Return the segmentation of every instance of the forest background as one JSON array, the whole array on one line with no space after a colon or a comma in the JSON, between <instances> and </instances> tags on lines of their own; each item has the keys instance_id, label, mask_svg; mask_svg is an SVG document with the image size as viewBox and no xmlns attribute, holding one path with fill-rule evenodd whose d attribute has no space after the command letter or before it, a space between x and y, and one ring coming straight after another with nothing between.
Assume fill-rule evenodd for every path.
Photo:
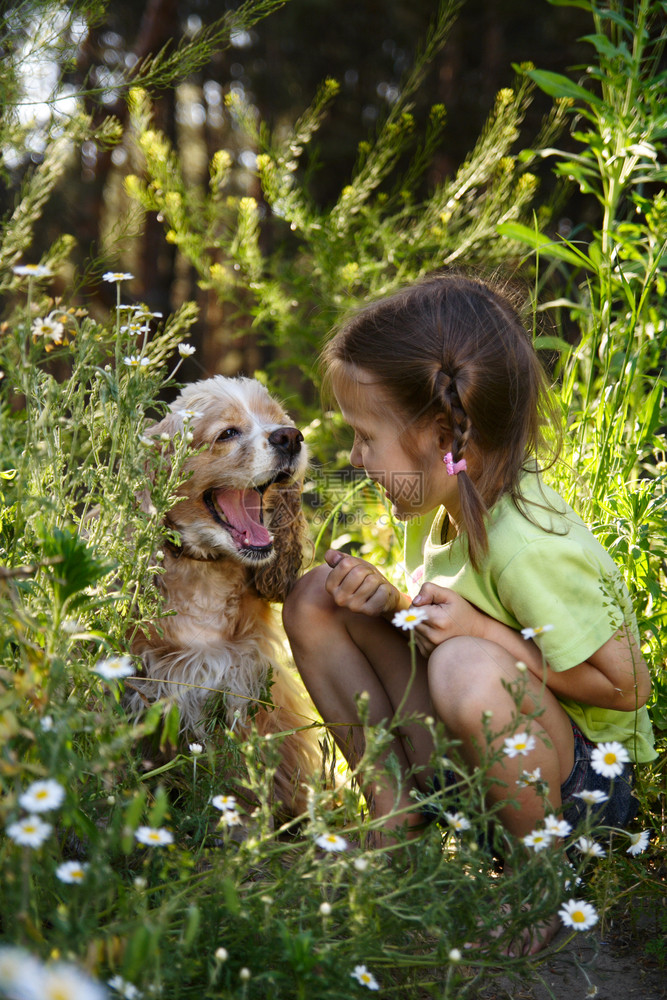
<instances>
[{"instance_id":1,"label":"forest background","mask_svg":"<svg viewBox=\"0 0 667 1000\"><path fill-rule=\"evenodd\" d=\"M437 268L458 266L501 275L524 292L527 320L551 372L564 419L564 459L549 475L613 553L630 588L655 685L651 705L660 756L640 772L638 827L611 833L613 849L597 861L575 852L585 894L604 924L615 901L638 895L664 902L665 564L665 133L664 2L595 4L586 0L365 4L263 0L238 6L200 3L16 3L2 14L0 293L4 295L0 351L2 672L0 676L2 928L0 987L11 997L60 976L61 996L93 996L105 978L121 995L343 997L377 984L395 996L465 996L500 974L539 978L540 966L521 956L500 961L507 941L573 896L559 856L535 852L498 880L477 847L491 821L479 777L462 781L461 809L475 821L472 833L434 824L403 872L381 852L322 852L317 838L343 828L362 845L372 826L352 773L335 790L325 778L313 787L309 815L276 827L270 794L271 746L227 732L198 752L183 750L166 770L141 766L134 729L123 717L117 681L101 682L96 664L124 652L127 632L160 611L158 597L142 583L159 569L159 526L177 483L185 440L171 469L156 468L152 512L136 510L149 461L140 433L185 381L213 374L255 374L280 394L306 435L314 460L305 498L316 559L330 543L366 555L399 579L400 534L375 492L349 474L345 430L335 415L322 417L314 359L333 325L348 308ZM55 782L53 807L26 833L23 799L35 781ZM225 791L242 803L244 837L218 823L210 798ZM502 905L514 916L483 952L461 961L462 943L492 925ZM664 907L657 906L645 952L664 964ZM179 719L157 711L139 729L175 739ZM380 728L362 765L368 773L386 735ZM158 838L141 852L135 841L146 827ZM652 837L647 854L634 858L642 829ZM590 816L584 833L609 841ZM67 863L79 866L77 877L62 878Z\"/></svg>"}]
</instances>

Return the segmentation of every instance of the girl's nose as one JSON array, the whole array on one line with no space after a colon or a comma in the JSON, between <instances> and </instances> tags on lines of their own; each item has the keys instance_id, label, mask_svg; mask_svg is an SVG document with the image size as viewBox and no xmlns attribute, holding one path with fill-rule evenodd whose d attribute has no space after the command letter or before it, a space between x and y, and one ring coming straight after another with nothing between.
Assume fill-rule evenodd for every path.
<instances>
[{"instance_id":1,"label":"girl's nose","mask_svg":"<svg viewBox=\"0 0 667 1000\"><path fill-rule=\"evenodd\" d=\"M360 450L355 442L351 450L350 455L350 463L353 467L358 468L363 468L363 463L361 459L361 454Z\"/></svg>"}]
</instances>

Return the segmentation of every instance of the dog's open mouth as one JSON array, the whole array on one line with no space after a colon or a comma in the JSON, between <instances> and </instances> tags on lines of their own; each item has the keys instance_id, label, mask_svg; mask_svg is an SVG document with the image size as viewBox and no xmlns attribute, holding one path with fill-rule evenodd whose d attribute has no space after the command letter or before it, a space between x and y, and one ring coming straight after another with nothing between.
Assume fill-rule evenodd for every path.
<instances>
[{"instance_id":1,"label":"dog's open mouth","mask_svg":"<svg viewBox=\"0 0 667 1000\"><path fill-rule=\"evenodd\" d=\"M261 486L244 490L236 489L210 489L204 495L204 500L215 521L227 531L239 550L258 555L267 555L273 546L273 537L263 523L263 494L270 484L283 477L277 477Z\"/></svg>"}]
</instances>

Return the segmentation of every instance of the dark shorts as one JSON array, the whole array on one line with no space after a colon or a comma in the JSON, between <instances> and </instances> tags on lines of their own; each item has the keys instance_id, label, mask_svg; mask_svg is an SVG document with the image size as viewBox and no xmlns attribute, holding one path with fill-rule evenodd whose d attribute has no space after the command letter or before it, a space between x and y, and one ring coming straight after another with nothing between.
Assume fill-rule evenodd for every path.
<instances>
[{"instance_id":1,"label":"dark shorts","mask_svg":"<svg viewBox=\"0 0 667 1000\"><path fill-rule=\"evenodd\" d=\"M595 824L616 827L625 827L638 813L638 802L633 793L634 785L634 767L631 763L625 764L622 774L614 779L606 778L596 772L591 765L591 754L596 745L585 736L571 719L574 740L574 760L572 770L561 787L561 798L563 806L563 816L575 829L580 819L586 817L586 810L590 807L591 817ZM448 789L452 788L452 799L441 804L434 802L423 807L424 817L430 820L437 820L444 808L456 808L456 793L453 788L459 780L453 772L445 771L445 799ZM609 796L606 802L589 807L575 793L598 790ZM436 776L432 781L433 791L442 789L442 783Z\"/></svg>"},{"instance_id":2,"label":"dark shorts","mask_svg":"<svg viewBox=\"0 0 667 1000\"><path fill-rule=\"evenodd\" d=\"M585 736L571 719L574 738L574 760L573 767L568 777L561 786L561 794L564 818L574 827L586 813L587 805L575 794L584 791L600 791L609 796L607 801L591 808L591 814L596 824L601 824L614 827L625 827L638 813L638 801L633 793L635 779L633 763L626 763L621 775L613 779L606 778L593 769L590 762L592 750L597 746Z\"/></svg>"}]
</instances>

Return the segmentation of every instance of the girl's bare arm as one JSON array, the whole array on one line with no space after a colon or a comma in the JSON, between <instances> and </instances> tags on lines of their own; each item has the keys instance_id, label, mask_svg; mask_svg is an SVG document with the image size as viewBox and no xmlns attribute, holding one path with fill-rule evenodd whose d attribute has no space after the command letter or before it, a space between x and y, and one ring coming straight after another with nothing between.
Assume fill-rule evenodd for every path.
<instances>
[{"instance_id":1,"label":"girl's bare arm","mask_svg":"<svg viewBox=\"0 0 667 1000\"><path fill-rule=\"evenodd\" d=\"M490 617L450 590L429 583L424 585L414 604L428 609L430 622L420 624L417 629L421 652L427 656L435 645L454 635L467 635L492 641L504 648L519 661L523 662L557 697L565 697L602 708L633 711L645 704L650 693L650 677L647 666L632 636L621 629L584 662L563 671L555 671L546 663L537 645L532 640L525 640L519 632Z\"/></svg>"},{"instance_id":2,"label":"girl's bare arm","mask_svg":"<svg viewBox=\"0 0 667 1000\"><path fill-rule=\"evenodd\" d=\"M650 694L651 684L648 668L633 637L624 630L619 630L586 661L566 671L557 672L547 668L546 684L557 696L568 697L603 708L625 711L633 711L645 704Z\"/></svg>"}]
</instances>

